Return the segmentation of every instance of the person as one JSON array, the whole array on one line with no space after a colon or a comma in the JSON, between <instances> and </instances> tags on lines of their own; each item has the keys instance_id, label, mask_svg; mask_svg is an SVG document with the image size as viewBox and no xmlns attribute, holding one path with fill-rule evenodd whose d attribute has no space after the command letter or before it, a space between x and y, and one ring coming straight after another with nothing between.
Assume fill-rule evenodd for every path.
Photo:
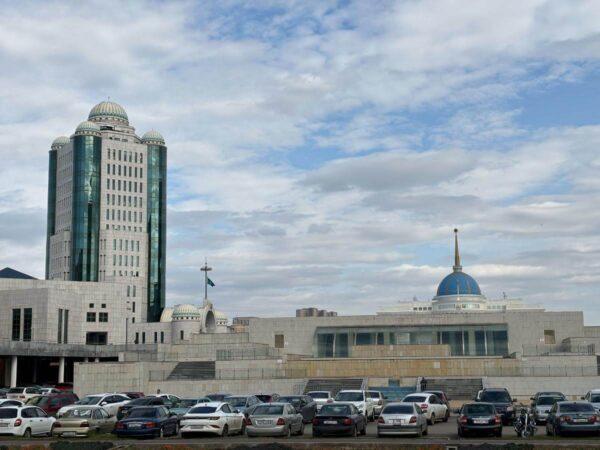
<instances>
[{"instance_id":1,"label":"person","mask_svg":"<svg viewBox=\"0 0 600 450\"><path fill-rule=\"evenodd\" d=\"M426 391L427 387L427 381L425 377L422 377L420 383L421 392L422 392Z\"/></svg>"},{"instance_id":2,"label":"person","mask_svg":"<svg viewBox=\"0 0 600 450\"><path fill-rule=\"evenodd\" d=\"M161 394L161 392L160 388L158 388L156 394L159 395Z\"/></svg>"}]
</instances>

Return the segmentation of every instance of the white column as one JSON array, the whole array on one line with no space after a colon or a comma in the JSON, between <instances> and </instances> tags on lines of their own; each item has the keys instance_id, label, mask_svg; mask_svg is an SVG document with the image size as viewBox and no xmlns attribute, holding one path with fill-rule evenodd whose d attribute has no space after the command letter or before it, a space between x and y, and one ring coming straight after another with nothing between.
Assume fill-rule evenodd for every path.
<instances>
[{"instance_id":1,"label":"white column","mask_svg":"<svg viewBox=\"0 0 600 450\"><path fill-rule=\"evenodd\" d=\"M58 378L58 382L60 383L64 383L65 362L65 357L59 357L59 361Z\"/></svg>"},{"instance_id":2,"label":"white column","mask_svg":"<svg viewBox=\"0 0 600 450\"><path fill-rule=\"evenodd\" d=\"M85 357L84 360L85 363L89 362L89 358L87 357Z\"/></svg>"},{"instance_id":3,"label":"white column","mask_svg":"<svg viewBox=\"0 0 600 450\"><path fill-rule=\"evenodd\" d=\"M11 356L11 374L10 387L17 387L17 366L18 360L16 355Z\"/></svg>"},{"instance_id":4,"label":"white column","mask_svg":"<svg viewBox=\"0 0 600 450\"><path fill-rule=\"evenodd\" d=\"M94 362L98 363L100 361L98 357L96 357Z\"/></svg>"}]
</instances>

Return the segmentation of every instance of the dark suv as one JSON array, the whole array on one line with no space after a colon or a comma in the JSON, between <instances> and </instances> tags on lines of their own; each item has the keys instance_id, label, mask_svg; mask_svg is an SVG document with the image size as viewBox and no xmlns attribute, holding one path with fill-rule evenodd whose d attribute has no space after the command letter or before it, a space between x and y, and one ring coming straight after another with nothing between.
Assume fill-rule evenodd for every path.
<instances>
[{"instance_id":1,"label":"dark suv","mask_svg":"<svg viewBox=\"0 0 600 450\"><path fill-rule=\"evenodd\" d=\"M163 406L166 404L162 398L154 396L147 396L134 399L119 408L116 416L118 421L128 416L131 410L136 407L149 406Z\"/></svg>"},{"instance_id":2,"label":"dark suv","mask_svg":"<svg viewBox=\"0 0 600 450\"><path fill-rule=\"evenodd\" d=\"M512 399L507 389L503 388L486 388L479 392L475 401L489 403L493 404L497 412L501 417L504 425L510 425L514 419L515 413L513 404L518 400L516 399Z\"/></svg>"},{"instance_id":3,"label":"dark suv","mask_svg":"<svg viewBox=\"0 0 600 450\"><path fill-rule=\"evenodd\" d=\"M55 416L59 409L65 406L72 405L80 399L73 392L64 392L57 394L52 394L45 396L34 397L25 402L29 405L33 405L38 407L45 411L49 416Z\"/></svg>"}]
</instances>

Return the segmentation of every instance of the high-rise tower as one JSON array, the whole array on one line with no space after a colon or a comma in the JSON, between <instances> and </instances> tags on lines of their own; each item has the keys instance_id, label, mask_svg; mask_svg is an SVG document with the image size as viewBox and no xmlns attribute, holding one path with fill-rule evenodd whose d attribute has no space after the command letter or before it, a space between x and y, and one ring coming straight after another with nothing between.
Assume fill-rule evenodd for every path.
<instances>
[{"instance_id":1,"label":"high-rise tower","mask_svg":"<svg viewBox=\"0 0 600 450\"><path fill-rule=\"evenodd\" d=\"M149 131L140 138L130 124L125 110L115 102L105 101L93 107L86 121L79 124L71 138L59 137L52 143L49 160L46 278L79 281L98 281L127 283L132 321L158 321L165 304L166 235L166 164L167 150L163 137L157 131Z\"/></svg>"}]
</instances>

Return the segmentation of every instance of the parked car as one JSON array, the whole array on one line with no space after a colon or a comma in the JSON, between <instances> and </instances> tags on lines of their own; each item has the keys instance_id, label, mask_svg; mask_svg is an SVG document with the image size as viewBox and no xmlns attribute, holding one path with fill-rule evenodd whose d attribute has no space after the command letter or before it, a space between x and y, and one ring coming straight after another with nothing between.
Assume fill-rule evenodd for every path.
<instances>
[{"instance_id":1,"label":"parked car","mask_svg":"<svg viewBox=\"0 0 600 450\"><path fill-rule=\"evenodd\" d=\"M414 403L390 403L384 406L377 421L377 436L390 435L398 435L413 434L419 436L428 435L428 424L427 419L418 404Z\"/></svg>"},{"instance_id":2,"label":"parked car","mask_svg":"<svg viewBox=\"0 0 600 450\"><path fill-rule=\"evenodd\" d=\"M73 393L60 391L56 394L46 395L34 397L26 401L27 405L37 406L45 411L48 415L55 416L61 408L73 404L80 399Z\"/></svg>"},{"instance_id":3,"label":"parked car","mask_svg":"<svg viewBox=\"0 0 600 450\"><path fill-rule=\"evenodd\" d=\"M463 437L469 434L490 434L498 437L502 437L502 418L497 412L495 406L491 403L478 402L464 404L460 410L459 416L457 419L457 432L459 437Z\"/></svg>"},{"instance_id":4,"label":"parked car","mask_svg":"<svg viewBox=\"0 0 600 450\"><path fill-rule=\"evenodd\" d=\"M55 419L49 416L40 408L33 406L24 406L22 407L8 407L0 408L0 434L5 434L18 436L22 436L26 438L37 435L42 435L51 436Z\"/></svg>"},{"instance_id":5,"label":"parked car","mask_svg":"<svg viewBox=\"0 0 600 450\"><path fill-rule=\"evenodd\" d=\"M374 418L374 406L373 402L366 392L361 390L341 390L335 397L335 402L350 402L356 406L361 413L371 422Z\"/></svg>"},{"instance_id":6,"label":"parked car","mask_svg":"<svg viewBox=\"0 0 600 450\"><path fill-rule=\"evenodd\" d=\"M249 437L262 436L279 436L304 435L304 424L303 417L291 403L286 403L282 402L256 405L249 417L245 419L246 429L246 433Z\"/></svg>"},{"instance_id":7,"label":"parked car","mask_svg":"<svg viewBox=\"0 0 600 450\"><path fill-rule=\"evenodd\" d=\"M42 387L44 388L40 388L41 395L45 396L48 395L55 394L59 394L63 392L63 391L60 390L52 387Z\"/></svg>"},{"instance_id":8,"label":"parked car","mask_svg":"<svg viewBox=\"0 0 600 450\"><path fill-rule=\"evenodd\" d=\"M177 414L179 418L180 418L189 411L190 408L199 404L209 403L212 401L206 397L201 397L199 398L182 398L177 406L170 408L170 412Z\"/></svg>"},{"instance_id":9,"label":"parked car","mask_svg":"<svg viewBox=\"0 0 600 450\"><path fill-rule=\"evenodd\" d=\"M371 399L373 403L374 411L374 416L378 418L385 404L385 398L383 394L379 391L367 391L367 394Z\"/></svg>"},{"instance_id":10,"label":"parked car","mask_svg":"<svg viewBox=\"0 0 600 450\"><path fill-rule=\"evenodd\" d=\"M143 406L164 406L164 401L162 398L154 396L148 396L134 399L124 404L118 408L116 416L116 420L120 420L128 416L128 415L132 408Z\"/></svg>"},{"instance_id":11,"label":"parked car","mask_svg":"<svg viewBox=\"0 0 600 450\"><path fill-rule=\"evenodd\" d=\"M207 433L225 436L234 433L244 434L245 428L244 415L227 403L221 402L210 402L192 407L180 420L181 436L186 437L194 433Z\"/></svg>"},{"instance_id":12,"label":"parked car","mask_svg":"<svg viewBox=\"0 0 600 450\"><path fill-rule=\"evenodd\" d=\"M93 433L107 433L112 431L116 422L116 418L108 414L108 412L99 406L80 406L66 411L64 415L54 423L53 435L59 437L70 437L87 436Z\"/></svg>"},{"instance_id":13,"label":"parked car","mask_svg":"<svg viewBox=\"0 0 600 450\"><path fill-rule=\"evenodd\" d=\"M428 423L432 425L437 421L448 421L447 406L434 394L423 392L418 392L420 393L410 394L402 399L402 403L416 403L420 408L427 419Z\"/></svg>"},{"instance_id":14,"label":"parked car","mask_svg":"<svg viewBox=\"0 0 600 450\"><path fill-rule=\"evenodd\" d=\"M5 407L12 406L16 406L21 407L19 406L24 406L24 404L23 402L19 400L5 399L0 399L0 408Z\"/></svg>"},{"instance_id":15,"label":"parked car","mask_svg":"<svg viewBox=\"0 0 600 450\"><path fill-rule=\"evenodd\" d=\"M582 397L582 399L591 403L597 411L600 411L600 389L593 389L595 390L588 391L584 397Z\"/></svg>"},{"instance_id":16,"label":"parked car","mask_svg":"<svg viewBox=\"0 0 600 450\"><path fill-rule=\"evenodd\" d=\"M501 388L486 388L479 392L476 401L480 402L491 403L495 406L497 412L501 415L503 424L506 425L511 424L515 416L515 411L513 405L518 399L512 399L507 389Z\"/></svg>"},{"instance_id":17,"label":"parked car","mask_svg":"<svg viewBox=\"0 0 600 450\"><path fill-rule=\"evenodd\" d=\"M263 403L278 402L280 397L278 394L274 393L272 394L255 394L256 397Z\"/></svg>"},{"instance_id":18,"label":"parked car","mask_svg":"<svg viewBox=\"0 0 600 450\"><path fill-rule=\"evenodd\" d=\"M159 394L156 396L164 400L164 405L168 408L170 408L177 407L181 400L181 398L177 396L170 394Z\"/></svg>"},{"instance_id":19,"label":"parked car","mask_svg":"<svg viewBox=\"0 0 600 450\"><path fill-rule=\"evenodd\" d=\"M313 437L318 437L324 435L344 435L357 436L358 434L365 435L367 426L367 420L364 414L356 407L354 403L347 403L337 402L324 405L313 420L312 433Z\"/></svg>"},{"instance_id":20,"label":"parked car","mask_svg":"<svg viewBox=\"0 0 600 450\"><path fill-rule=\"evenodd\" d=\"M237 395L235 396L230 396L226 397L223 401L230 404L233 408L238 410L242 415L248 409L255 405L261 403L257 397L253 395Z\"/></svg>"},{"instance_id":21,"label":"parked car","mask_svg":"<svg viewBox=\"0 0 600 450\"><path fill-rule=\"evenodd\" d=\"M65 383L58 383L54 385L54 389L55 388L62 391L73 391L73 383L67 382Z\"/></svg>"},{"instance_id":22,"label":"parked car","mask_svg":"<svg viewBox=\"0 0 600 450\"><path fill-rule=\"evenodd\" d=\"M223 402L226 397L228 397L232 396L232 394L226 393L214 393L206 395L207 398L211 399L212 402Z\"/></svg>"},{"instance_id":23,"label":"parked car","mask_svg":"<svg viewBox=\"0 0 600 450\"><path fill-rule=\"evenodd\" d=\"M296 395L292 396L283 396L279 398L278 403L288 403L292 405L297 413L299 413L302 415L304 423L310 423L316 414L317 408L317 404L310 396L306 395Z\"/></svg>"},{"instance_id":24,"label":"parked car","mask_svg":"<svg viewBox=\"0 0 600 450\"><path fill-rule=\"evenodd\" d=\"M145 396L143 392L137 392L133 391L135 392L122 392L120 393L132 399L140 398Z\"/></svg>"},{"instance_id":25,"label":"parked car","mask_svg":"<svg viewBox=\"0 0 600 450\"><path fill-rule=\"evenodd\" d=\"M426 392L436 394L440 400L446 405L448 413L448 417L450 414L450 408L449 399L444 391L432 390L427 390Z\"/></svg>"},{"instance_id":26,"label":"parked car","mask_svg":"<svg viewBox=\"0 0 600 450\"><path fill-rule=\"evenodd\" d=\"M145 406L133 408L129 413L127 417L116 422L113 433L120 437L133 436L158 437L173 436L179 434L179 428L178 419L175 414L170 414L168 410L165 406Z\"/></svg>"},{"instance_id":27,"label":"parked car","mask_svg":"<svg viewBox=\"0 0 600 450\"><path fill-rule=\"evenodd\" d=\"M57 413L57 417L60 417L68 410L78 406L89 406L96 405L101 406L111 415L116 415L120 407L132 400L122 394L112 393L105 393L103 394L97 394L89 395L83 398L71 405L60 408Z\"/></svg>"},{"instance_id":28,"label":"parked car","mask_svg":"<svg viewBox=\"0 0 600 450\"><path fill-rule=\"evenodd\" d=\"M534 407L537 400L540 396L550 396L566 398L562 392L554 391L540 391L530 398L531 402L531 406Z\"/></svg>"},{"instance_id":29,"label":"parked car","mask_svg":"<svg viewBox=\"0 0 600 450\"><path fill-rule=\"evenodd\" d=\"M30 398L42 395L40 388L36 387L16 387L14 388L10 388L6 394L6 398L9 399L20 400L24 402Z\"/></svg>"},{"instance_id":30,"label":"parked car","mask_svg":"<svg viewBox=\"0 0 600 450\"><path fill-rule=\"evenodd\" d=\"M324 404L328 403L333 402L333 397L330 391L312 391L305 394L312 398L316 402L317 406L317 411L319 411Z\"/></svg>"},{"instance_id":31,"label":"parked car","mask_svg":"<svg viewBox=\"0 0 600 450\"><path fill-rule=\"evenodd\" d=\"M565 396L559 393L554 394L556 395L544 395L536 396L534 401L532 404L533 416L536 424L543 424L546 422L548 414L553 405L557 402L566 400Z\"/></svg>"},{"instance_id":32,"label":"parked car","mask_svg":"<svg viewBox=\"0 0 600 450\"><path fill-rule=\"evenodd\" d=\"M594 407L591 403L586 401L582 402L561 401L554 403L547 416L546 431L547 435L559 436L569 433L592 433L596 434L600 432L600 420Z\"/></svg>"}]
</instances>

